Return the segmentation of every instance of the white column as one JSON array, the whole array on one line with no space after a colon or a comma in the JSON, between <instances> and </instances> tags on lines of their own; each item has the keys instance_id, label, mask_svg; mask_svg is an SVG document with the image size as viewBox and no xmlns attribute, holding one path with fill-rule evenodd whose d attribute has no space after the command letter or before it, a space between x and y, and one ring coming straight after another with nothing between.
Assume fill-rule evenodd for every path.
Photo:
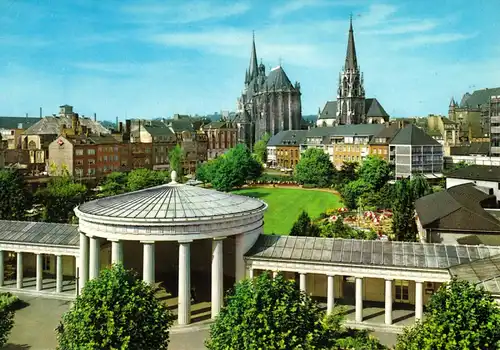
<instances>
[{"instance_id":1,"label":"white column","mask_svg":"<svg viewBox=\"0 0 500 350\"><path fill-rule=\"evenodd\" d=\"M240 234L236 236L235 241L235 281L237 282L245 278L245 272L244 247L244 234Z\"/></svg>"},{"instance_id":2,"label":"white column","mask_svg":"<svg viewBox=\"0 0 500 350\"><path fill-rule=\"evenodd\" d=\"M79 271L78 288L80 292L88 280L89 276L89 239L84 233L80 231L80 238L79 261Z\"/></svg>"},{"instance_id":3,"label":"white column","mask_svg":"<svg viewBox=\"0 0 500 350\"><path fill-rule=\"evenodd\" d=\"M0 250L0 287L4 285L4 252Z\"/></svg>"},{"instance_id":4,"label":"white column","mask_svg":"<svg viewBox=\"0 0 500 350\"><path fill-rule=\"evenodd\" d=\"M63 279L63 275L62 256L60 255L56 255L56 293L61 293L62 291Z\"/></svg>"},{"instance_id":5,"label":"white column","mask_svg":"<svg viewBox=\"0 0 500 350\"><path fill-rule=\"evenodd\" d=\"M154 242L143 242L143 281L151 285L155 283L155 247Z\"/></svg>"},{"instance_id":6,"label":"white column","mask_svg":"<svg viewBox=\"0 0 500 350\"><path fill-rule=\"evenodd\" d=\"M89 280L95 279L98 278L99 274L100 266L100 242L99 238L94 236L95 237L90 237L90 243L89 266Z\"/></svg>"},{"instance_id":7,"label":"white column","mask_svg":"<svg viewBox=\"0 0 500 350\"><path fill-rule=\"evenodd\" d=\"M17 252L17 288L19 289L23 288L23 253L21 252Z\"/></svg>"},{"instance_id":8,"label":"white column","mask_svg":"<svg viewBox=\"0 0 500 350\"><path fill-rule=\"evenodd\" d=\"M249 273L248 276L249 279L253 279L254 277L254 270L251 266L248 270Z\"/></svg>"},{"instance_id":9,"label":"white column","mask_svg":"<svg viewBox=\"0 0 500 350\"><path fill-rule=\"evenodd\" d=\"M385 283L385 324L387 325L391 325L392 323L392 317L393 299L392 294L393 288L393 284L392 280L386 278Z\"/></svg>"},{"instance_id":10,"label":"white column","mask_svg":"<svg viewBox=\"0 0 500 350\"><path fill-rule=\"evenodd\" d=\"M43 255L41 254L36 254L36 290L40 292L43 288Z\"/></svg>"},{"instance_id":11,"label":"white column","mask_svg":"<svg viewBox=\"0 0 500 350\"><path fill-rule=\"evenodd\" d=\"M190 242L179 242L179 278L178 289L179 287L178 296L178 325L185 325L190 323L191 290L190 281Z\"/></svg>"},{"instance_id":12,"label":"white column","mask_svg":"<svg viewBox=\"0 0 500 350\"><path fill-rule=\"evenodd\" d=\"M119 264L117 263L123 264L123 241L118 240L116 241L112 241L111 244L111 263L114 264Z\"/></svg>"},{"instance_id":13,"label":"white column","mask_svg":"<svg viewBox=\"0 0 500 350\"><path fill-rule=\"evenodd\" d=\"M355 321L358 322L362 322L363 320L363 282L362 278L356 277L355 280Z\"/></svg>"},{"instance_id":14,"label":"white column","mask_svg":"<svg viewBox=\"0 0 500 350\"><path fill-rule=\"evenodd\" d=\"M223 304L223 239L214 239L212 242L212 272L211 279L212 277L211 290L211 314L212 320L218 315Z\"/></svg>"},{"instance_id":15,"label":"white column","mask_svg":"<svg viewBox=\"0 0 500 350\"><path fill-rule=\"evenodd\" d=\"M415 320L421 320L423 315L423 282L419 281L415 281Z\"/></svg>"},{"instance_id":16,"label":"white column","mask_svg":"<svg viewBox=\"0 0 500 350\"><path fill-rule=\"evenodd\" d=\"M336 278L332 275L328 275L327 278L327 314L331 314L333 312L334 306L334 278Z\"/></svg>"},{"instance_id":17,"label":"white column","mask_svg":"<svg viewBox=\"0 0 500 350\"><path fill-rule=\"evenodd\" d=\"M306 292L306 276L308 276L304 273L300 273L299 282L299 287L301 291Z\"/></svg>"},{"instance_id":18,"label":"white column","mask_svg":"<svg viewBox=\"0 0 500 350\"><path fill-rule=\"evenodd\" d=\"M278 274L278 271L276 270L275 269L272 273L273 278L276 278Z\"/></svg>"}]
</instances>

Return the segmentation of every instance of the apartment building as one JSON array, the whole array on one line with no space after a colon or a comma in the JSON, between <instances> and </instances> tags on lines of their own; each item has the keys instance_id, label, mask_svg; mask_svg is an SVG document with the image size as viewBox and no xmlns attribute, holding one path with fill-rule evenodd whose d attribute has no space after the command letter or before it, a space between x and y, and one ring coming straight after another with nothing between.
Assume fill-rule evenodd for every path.
<instances>
[{"instance_id":1,"label":"apartment building","mask_svg":"<svg viewBox=\"0 0 500 350\"><path fill-rule=\"evenodd\" d=\"M303 143L308 132L307 130L284 130L275 135L269 140L267 148L268 162L271 159L269 166L284 169L293 169L300 159L300 145Z\"/></svg>"},{"instance_id":2,"label":"apartment building","mask_svg":"<svg viewBox=\"0 0 500 350\"><path fill-rule=\"evenodd\" d=\"M417 174L421 174L428 178L438 178L442 177L443 163L443 146L424 131L413 124L409 124L396 134L389 144L389 153L391 163L395 164L395 175L396 179L411 177Z\"/></svg>"},{"instance_id":3,"label":"apartment building","mask_svg":"<svg viewBox=\"0 0 500 350\"><path fill-rule=\"evenodd\" d=\"M500 157L500 95L495 95L490 98L489 118L490 120L490 143L491 141L490 150L490 157Z\"/></svg>"},{"instance_id":4,"label":"apartment building","mask_svg":"<svg viewBox=\"0 0 500 350\"><path fill-rule=\"evenodd\" d=\"M207 136L207 160L213 159L226 152L231 148L235 147L237 143L237 128L236 124L228 121L221 121L217 122L212 122L208 124L203 126L203 130Z\"/></svg>"},{"instance_id":5,"label":"apartment building","mask_svg":"<svg viewBox=\"0 0 500 350\"><path fill-rule=\"evenodd\" d=\"M378 156L388 161L390 160L389 151L389 143L394 137L401 129L401 123L394 123L389 125L388 125L373 136L369 143L369 154Z\"/></svg>"}]
</instances>

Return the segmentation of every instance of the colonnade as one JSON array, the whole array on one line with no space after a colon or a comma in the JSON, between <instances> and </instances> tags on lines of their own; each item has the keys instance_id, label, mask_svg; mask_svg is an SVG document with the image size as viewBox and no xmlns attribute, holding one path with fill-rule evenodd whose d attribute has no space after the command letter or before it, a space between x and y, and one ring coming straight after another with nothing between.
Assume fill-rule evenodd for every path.
<instances>
[{"instance_id":1,"label":"colonnade","mask_svg":"<svg viewBox=\"0 0 500 350\"><path fill-rule=\"evenodd\" d=\"M385 279L384 292L384 300L385 304L384 323L390 326L393 322L393 279ZM363 277L355 277L355 321L359 323L363 321ZM415 281L415 321L423 319L423 281ZM334 308L335 290L335 275L331 274L327 274L327 314L331 314ZM307 280L307 273L299 273L299 287L302 292L307 292L306 282ZM250 267L248 271L250 279L254 277L254 269ZM278 271L273 271L273 277L277 277Z\"/></svg>"},{"instance_id":2,"label":"colonnade","mask_svg":"<svg viewBox=\"0 0 500 350\"><path fill-rule=\"evenodd\" d=\"M185 325L190 323L191 313L191 261L190 250L192 240L177 241L179 252L178 291L178 325ZM100 264L100 238L93 236L90 237L80 231L80 251L79 288L82 289L87 281L98 277ZM226 237L217 237L212 240L211 281L211 317L214 318L218 315L223 304L223 242ZM146 283L155 284L155 241L141 241L143 249L143 279ZM111 263L123 263L123 241L119 240L111 241ZM241 238L236 238L236 274L237 279L245 276L239 276L238 271L244 271L244 266L239 265L244 264L243 257L238 257L238 252L241 252Z\"/></svg>"}]
</instances>

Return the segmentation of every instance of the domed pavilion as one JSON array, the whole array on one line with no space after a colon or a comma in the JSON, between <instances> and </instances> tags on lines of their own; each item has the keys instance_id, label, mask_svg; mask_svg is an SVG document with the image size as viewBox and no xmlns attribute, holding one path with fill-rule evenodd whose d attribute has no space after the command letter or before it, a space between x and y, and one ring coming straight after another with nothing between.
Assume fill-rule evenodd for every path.
<instances>
[{"instance_id":1,"label":"domed pavilion","mask_svg":"<svg viewBox=\"0 0 500 350\"><path fill-rule=\"evenodd\" d=\"M176 174L173 170L170 183L155 187L87 202L74 209L79 220L80 242L80 251L78 269L80 290L87 281L98 277L100 268L111 263L122 263L125 267L141 271L145 282L155 284L159 276L178 275L178 325L187 325L191 318L191 310L192 270L197 272L196 280L202 280L204 275L209 276L211 311L212 318L218 314L222 306L224 287L223 281L229 277L232 283L245 277L245 266L244 255L253 245L263 231L263 216L267 206L264 202L253 198L182 184L176 181ZM106 247L110 247L110 255L104 254Z\"/></svg>"}]
</instances>

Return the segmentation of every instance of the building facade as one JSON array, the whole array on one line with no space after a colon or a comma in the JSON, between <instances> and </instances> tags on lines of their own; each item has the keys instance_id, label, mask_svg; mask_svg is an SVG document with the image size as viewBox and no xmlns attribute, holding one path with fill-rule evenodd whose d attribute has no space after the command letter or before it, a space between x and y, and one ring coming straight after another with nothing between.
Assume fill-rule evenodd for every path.
<instances>
[{"instance_id":1,"label":"building facade","mask_svg":"<svg viewBox=\"0 0 500 350\"><path fill-rule=\"evenodd\" d=\"M252 44L251 57L249 67L245 74L244 88L242 94L237 101L237 112L234 120L237 124L239 141L252 148L256 141L260 140L264 134L268 133L272 136L283 130L300 130L302 117L301 106L301 92L299 83L292 84L281 65L274 68L267 75L265 67L262 63L258 64L255 42L255 37Z\"/></svg>"},{"instance_id":2,"label":"building facade","mask_svg":"<svg viewBox=\"0 0 500 350\"><path fill-rule=\"evenodd\" d=\"M235 147L237 143L237 128L236 123L228 121L221 121L217 122L212 122L204 126L203 129L207 136L207 159L209 160L214 159L221 155L225 153L231 148Z\"/></svg>"},{"instance_id":3,"label":"building facade","mask_svg":"<svg viewBox=\"0 0 500 350\"><path fill-rule=\"evenodd\" d=\"M490 156L495 157L500 157L500 94L490 98L489 114L490 124Z\"/></svg>"}]
</instances>

